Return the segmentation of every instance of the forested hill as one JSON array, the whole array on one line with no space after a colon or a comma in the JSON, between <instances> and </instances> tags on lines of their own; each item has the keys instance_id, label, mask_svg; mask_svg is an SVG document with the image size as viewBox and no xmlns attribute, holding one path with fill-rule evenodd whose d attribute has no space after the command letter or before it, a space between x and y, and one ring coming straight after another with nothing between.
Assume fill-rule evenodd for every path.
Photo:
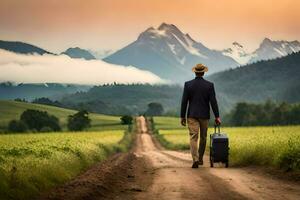
<instances>
[{"instance_id":1,"label":"forested hill","mask_svg":"<svg viewBox=\"0 0 300 200\"><path fill-rule=\"evenodd\" d=\"M276 101L284 101L293 103L300 101L300 52L294 53L285 57L267 61L263 61L237 68L217 73L208 77L208 79L214 82L219 97L223 104L230 106L237 102L261 102L270 99Z\"/></svg>"},{"instance_id":2,"label":"forested hill","mask_svg":"<svg viewBox=\"0 0 300 200\"><path fill-rule=\"evenodd\" d=\"M165 111L170 111L174 112L179 110L180 103L182 92L182 87L175 85L161 85L135 84L129 85L117 84L112 85L95 86L86 92L78 92L74 94L65 96L61 101L64 105L68 105L72 107L76 107L82 105L86 109L96 112L114 114L123 114L127 112L134 113L143 113L147 109L147 105L152 102L157 102L163 105Z\"/></svg>"},{"instance_id":3,"label":"forested hill","mask_svg":"<svg viewBox=\"0 0 300 200\"><path fill-rule=\"evenodd\" d=\"M285 57L267 61L263 61L237 68L214 74L204 78L214 82L221 113L226 113L232 110L236 103L241 102L253 102L257 103L264 102L269 99L275 102L281 102L283 101L291 103L300 102L300 53L295 53ZM114 85L95 86L86 92L79 92L75 94L67 95L62 99L62 103L76 109L85 108L90 111L109 114L138 113L144 112L150 102L157 102L162 104L165 111L171 111L172 114L178 113L182 94L182 86L174 85L128 85L116 84Z\"/></svg>"}]
</instances>

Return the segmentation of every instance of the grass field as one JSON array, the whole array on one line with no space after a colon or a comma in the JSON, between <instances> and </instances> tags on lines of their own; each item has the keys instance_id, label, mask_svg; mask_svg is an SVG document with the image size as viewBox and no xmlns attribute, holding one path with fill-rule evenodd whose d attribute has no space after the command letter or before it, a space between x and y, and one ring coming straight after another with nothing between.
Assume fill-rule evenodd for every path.
<instances>
[{"instance_id":1,"label":"grass field","mask_svg":"<svg viewBox=\"0 0 300 200\"><path fill-rule=\"evenodd\" d=\"M300 126L271 126L269 127L225 127L220 130L223 132L228 134L230 142L230 165L233 166L260 165L267 166L272 166L282 168L286 170L300 170ZM189 136L188 131L186 128L179 126L179 118L174 118L154 117L155 128L159 129L159 133L158 138L165 147L172 149L189 149ZM207 133L213 133L214 129L210 128Z\"/></svg>"},{"instance_id":2,"label":"grass field","mask_svg":"<svg viewBox=\"0 0 300 200\"><path fill-rule=\"evenodd\" d=\"M28 103L12 101L0 100L0 132L5 130L10 120L19 119L21 113L27 109L34 109L43 111L47 111L50 114L54 115L59 118L61 126L62 126L63 130L66 130L67 116L75 113L78 111L67 109L61 108L53 106L49 106L45 105ZM92 126L89 130L93 131L100 130L119 130L127 127L120 124L120 117L116 116L111 116L92 113L89 115L92 121Z\"/></svg>"},{"instance_id":3,"label":"grass field","mask_svg":"<svg viewBox=\"0 0 300 200\"><path fill-rule=\"evenodd\" d=\"M12 134L0 135L0 199L31 199L37 195L40 191L44 191L56 185L69 180L89 166L97 161L103 160L110 154L119 151L125 151L129 146L131 139L131 134L127 134L124 139L124 130L110 130L112 131L86 132L74 133L70 132L58 133L24 134Z\"/></svg>"}]
</instances>

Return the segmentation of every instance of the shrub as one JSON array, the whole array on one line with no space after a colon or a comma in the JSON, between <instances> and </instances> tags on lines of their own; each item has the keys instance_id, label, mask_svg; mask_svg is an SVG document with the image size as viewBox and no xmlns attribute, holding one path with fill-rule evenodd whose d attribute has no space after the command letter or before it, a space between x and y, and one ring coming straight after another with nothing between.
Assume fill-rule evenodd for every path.
<instances>
[{"instance_id":1,"label":"shrub","mask_svg":"<svg viewBox=\"0 0 300 200\"><path fill-rule=\"evenodd\" d=\"M68 123L67 125L69 130L72 131L81 131L89 127L90 127L91 121L91 120L88 116L88 112L84 110L82 111L80 111L73 115L69 115L68 119Z\"/></svg>"},{"instance_id":2,"label":"shrub","mask_svg":"<svg viewBox=\"0 0 300 200\"><path fill-rule=\"evenodd\" d=\"M132 124L133 118L134 117L127 115L125 115L120 118L121 120L121 124L124 124L128 125Z\"/></svg>"},{"instance_id":3,"label":"shrub","mask_svg":"<svg viewBox=\"0 0 300 200\"><path fill-rule=\"evenodd\" d=\"M26 132L28 129L27 125L22 121L18 120L11 120L9 123L8 127L8 131L11 132Z\"/></svg>"},{"instance_id":4,"label":"shrub","mask_svg":"<svg viewBox=\"0 0 300 200\"><path fill-rule=\"evenodd\" d=\"M59 121L58 118L52 115L49 115L47 112L38 110L28 109L21 114L20 119L22 121L27 124L27 125L29 129L35 129L38 131L39 131L44 127L49 127L54 131L60 131L61 129L59 125Z\"/></svg>"}]
</instances>

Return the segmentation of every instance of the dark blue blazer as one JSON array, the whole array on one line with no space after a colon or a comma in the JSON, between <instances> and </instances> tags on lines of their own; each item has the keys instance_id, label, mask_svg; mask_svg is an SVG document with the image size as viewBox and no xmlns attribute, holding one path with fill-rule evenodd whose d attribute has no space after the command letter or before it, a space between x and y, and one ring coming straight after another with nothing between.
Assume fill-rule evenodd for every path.
<instances>
[{"instance_id":1,"label":"dark blue blazer","mask_svg":"<svg viewBox=\"0 0 300 200\"><path fill-rule=\"evenodd\" d=\"M210 108L209 103L211 106L213 111L216 118L219 117L219 111L217 102L215 94L214 84L206 80L201 77L196 77L196 78L190 81L185 82L181 106L181 118L185 118L186 116L192 118L210 119ZM186 114L187 108L188 108L187 116Z\"/></svg>"}]
</instances>

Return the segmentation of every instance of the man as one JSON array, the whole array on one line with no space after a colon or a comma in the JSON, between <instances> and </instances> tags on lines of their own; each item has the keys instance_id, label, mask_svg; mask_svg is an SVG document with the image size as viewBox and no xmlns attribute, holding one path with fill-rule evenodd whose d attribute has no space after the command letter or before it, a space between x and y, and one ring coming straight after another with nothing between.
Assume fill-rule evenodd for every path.
<instances>
[{"instance_id":1,"label":"man","mask_svg":"<svg viewBox=\"0 0 300 200\"><path fill-rule=\"evenodd\" d=\"M192 70L195 74L196 78L190 81L185 82L181 106L181 124L186 127L186 115L190 137L190 147L193 160L192 168L198 168L198 165L203 165L203 157L205 150L208 125L210 117L210 109L209 104L211 105L213 112L215 116L215 123L219 125L221 122L219 115L218 104L215 95L214 84L204 79L203 78L204 73L208 71L208 69L205 65L201 64L197 64ZM199 152L198 149L198 142L199 128L200 130L200 141ZM188 106L188 111L186 114L187 108Z\"/></svg>"}]
</instances>

